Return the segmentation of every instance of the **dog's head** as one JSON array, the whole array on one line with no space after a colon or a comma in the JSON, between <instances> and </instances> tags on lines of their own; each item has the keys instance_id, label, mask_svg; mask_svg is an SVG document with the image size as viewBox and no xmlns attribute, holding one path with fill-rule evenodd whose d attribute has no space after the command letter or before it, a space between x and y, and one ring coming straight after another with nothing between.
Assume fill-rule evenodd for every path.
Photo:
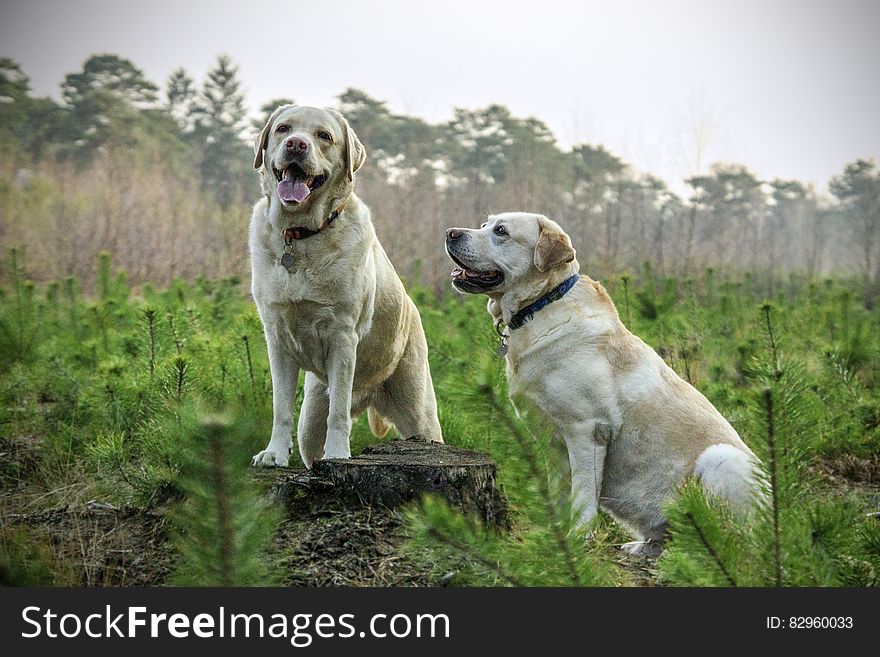
<instances>
[{"instance_id":1,"label":"dog's head","mask_svg":"<svg viewBox=\"0 0 880 657\"><path fill-rule=\"evenodd\" d=\"M451 228L447 230L446 251L457 266L452 272L452 284L459 291L469 293L484 293L497 298L514 291L517 297L527 298L579 270L570 239L557 223L541 215L528 213L505 213L491 216L479 229Z\"/></svg>"},{"instance_id":2,"label":"dog's head","mask_svg":"<svg viewBox=\"0 0 880 657\"><path fill-rule=\"evenodd\" d=\"M287 212L306 211L323 197L337 197L352 185L355 173L364 163L366 156L365 149L344 117L334 110L287 105L277 108L255 141L254 169L261 171L264 191L270 199L275 198Z\"/></svg>"}]
</instances>

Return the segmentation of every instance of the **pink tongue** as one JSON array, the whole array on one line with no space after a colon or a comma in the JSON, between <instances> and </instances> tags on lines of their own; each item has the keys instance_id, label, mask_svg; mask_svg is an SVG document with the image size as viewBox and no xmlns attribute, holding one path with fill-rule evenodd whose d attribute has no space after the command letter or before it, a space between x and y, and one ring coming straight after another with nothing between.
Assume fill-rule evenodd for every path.
<instances>
[{"instance_id":1,"label":"pink tongue","mask_svg":"<svg viewBox=\"0 0 880 657\"><path fill-rule=\"evenodd\" d=\"M294 202L299 203L306 199L310 193L308 186L303 181L286 179L279 182L277 189L278 194L281 199L286 202Z\"/></svg>"}]
</instances>

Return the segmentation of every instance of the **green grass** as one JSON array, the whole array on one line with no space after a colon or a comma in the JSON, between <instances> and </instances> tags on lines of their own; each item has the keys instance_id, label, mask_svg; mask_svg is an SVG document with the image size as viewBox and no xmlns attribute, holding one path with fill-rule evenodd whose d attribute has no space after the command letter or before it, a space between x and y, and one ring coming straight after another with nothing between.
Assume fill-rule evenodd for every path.
<instances>
[{"instance_id":1,"label":"green grass","mask_svg":"<svg viewBox=\"0 0 880 657\"><path fill-rule=\"evenodd\" d=\"M271 380L260 320L237 279L177 281L163 291L147 286L134 293L106 255L100 261L96 296L82 296L74 279L37 287L26 281L20 254L11 251L7 259L8 279L0 289L0 437L8 446L22 436L37 437L37 466L24 470L16 460L0 462L6 492L23 485L28 490L30 511L95 500L142 509L155 508L189 496L186 461L206 415L222 414L233 426L232 466L247 469L247 455L262 449L271 431ZM760 393L766 387L769 347L762 303L770 301L777 355L795 375L800 425L786 428L805 472L820 462L842 458L871 459L880 456L880 313L865 310L858 301L859 282L839 278L813 282L794 276L778 282L769 300L752 277L727 277L710 271L697 280L655 279L648 273L605 282L630 328L658 351L677 372L698 387L761 454L765 440ZM523 455L524 444L511 433L530 434L527 426L504 424L511 415L504 387L502 362L495 356L496 337L482 297L437 296L415 284L409 286L426 329L442 428L449 443L491 453L498 462L500 478L513 506L514 527L509 537L488 537L457 526L443 510L432 509L413 521L416 538L433 519L467 542L493 542L487 558L477 559L483 548L439 550L438 569L454 558L463 570L459 583L510 583L504 562L516 570L519 583L632 583L627 573L614 567L614 544L626 538L606 517L598 521L590 547L552 530L555 525L567 532L566 510L549 511L535 482L547 475L542 441L535 443L534 468ZM819 503L843 496L804 475L799 492L826 526L841 527L877 504L876 492L855 482L844 495L849 502L835 511ZM688 573L703 572L694 582L723 583L705 575L705 568L669 551L664 572L671 581L690 582ZM363 416L354 424L353 452L374 441ZM840 541L848 546L877 540L856 528ZM4 547L4 562L14 563L21 537L13 534ZM841 579L802 576L790 583L834 583ZM561 561L568 549L577 553L574 567ZM35 566L30 579L46 579ZM699 506L690 493L684 502Z\"/></svg>"}]
</instances>

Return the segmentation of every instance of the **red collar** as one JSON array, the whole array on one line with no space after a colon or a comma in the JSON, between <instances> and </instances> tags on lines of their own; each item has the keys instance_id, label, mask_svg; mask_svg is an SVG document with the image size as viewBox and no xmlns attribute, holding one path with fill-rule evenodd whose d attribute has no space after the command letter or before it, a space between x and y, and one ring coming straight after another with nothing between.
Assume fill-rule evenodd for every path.
<instances>
[{"instance_id":1,"label":"red collar","mask_svg":"<svg viewBox=\"0 0 880 657\"><path fill-rule=\"evenodd\" d=\"M286 228L282 232L286 245L290 245L295 240L302 240L318 234L330 226L335 219L339 216L344 209L345 203L344 201L322 224L316 231L303 226L295 226Z\"/></svg>"}]
</instances>

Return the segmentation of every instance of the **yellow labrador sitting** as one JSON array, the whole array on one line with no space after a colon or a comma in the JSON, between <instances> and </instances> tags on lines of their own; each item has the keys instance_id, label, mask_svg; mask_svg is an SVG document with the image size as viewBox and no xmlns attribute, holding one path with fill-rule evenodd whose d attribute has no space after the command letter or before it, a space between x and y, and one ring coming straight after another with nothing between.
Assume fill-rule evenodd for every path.
<instances>
[{"instance_id":1,"label":"yellow labrador sitting","mask_svg":"<svg viewBox=\"0 0 880 657\"><path fill-rule=\"evenodd\" d=\"M254 207L248 236L252 265L252 292L265 330L273 389L273 427L268 446L252 458L255 466L287 466L292 445L293 406L299 370L306 370L304 392L297 430L300 455L307 468L321 458L349 458L352 417L367 409L372 432L381 438L393 423L405 438L415 434L442 443L427 355L427 347L420 317L374 232L368 207L353 192L354 174L365 161L365 150L345 119L336 111L287 105L276 109L256 141L254 168L260 172L264 197Z\"/></svg>"},{"instance_id":2,"label":"yellow labrador sitting","mask_svg":"<svg viewBox=\"0 0 880 657\"><path fill-rule=\"evenodd\" d=\"M540 409L568 450L573 500L583 526L601 509L608 511L640 540L623 546L632 553L657 555L667 525L661 507L688 476L697 476L708 490L739 507L747 507L758 489L757 459L726 420L701 393L679 377L649 346L623 326L613 303L601 285L580 274L571 240L555 222L537 214L509 213L492 216L480 229L449 228L445 250L458 267L452 272L454 287L462 292L487 294L490 315L505 328L499 353L505 354L511 399Z\"/></svg>"}]
</instances>

